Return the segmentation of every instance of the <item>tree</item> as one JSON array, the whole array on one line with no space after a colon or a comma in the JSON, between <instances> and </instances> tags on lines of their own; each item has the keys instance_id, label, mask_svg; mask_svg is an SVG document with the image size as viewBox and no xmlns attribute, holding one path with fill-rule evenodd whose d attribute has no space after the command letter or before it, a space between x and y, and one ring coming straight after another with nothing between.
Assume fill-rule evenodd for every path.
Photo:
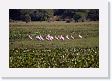
<instances>
[{"instance_id":1,"label":"tree","mask_svg":"<svg viewBox=\"0 0 112 81\"><path fill-rule=\"evenodd\" d=\"M73 19L76 21L74 22L78 22L78 20L82 17L78 14L75 14L73 17Z\"/></svg>"},{"instance_id":2,"label":"tree","mask_svg":"<svg viewBox=\"0 0 112 81\"><path fill-rule=\"evenodd\" d=\"M25 22L27 23L31 21L31 16L30 18L29 14L26 14L24 18L25 18Z\"/></svg>"},{"instance_id":3,"label":"tree","mask_svg":"<svg viewBox=\"0 0 112 81\"><path fill-rule=\"evenodd\" d=\"M99 10L97 9L93 9L89 11L88 14L87 19L88 19L92 21L98 21L99 19Z\"/></svg>"},{"instance_id":4,"label":"tree","mask_svg":"<svg viewBox=\"0 0 112 81\"><path fill-rule=\"evenodd\" d=\"M10 9L9 12L9 19L20 21L26 21L28 23L30 21L47 21L51 20L55 21L59 20L57 21L64 21L62 20L67 21L65 20L69 21L70 19L70 22L75 20L77 23L79 20L83 22L87 20L94 21L98 21L99 19L99 10L97 9Z\"/></svg>"},{"instance_id":5,"label":"tree","mask_svg":"<svg viewBox=\"0 0 112 81\"><path fill-rule=\"evenodd\" d=\"M16 20L20 20L21 18L20 17L21 13L19 9L10 9L9 12L9 19Z\"/></svg>"}]
</instances>

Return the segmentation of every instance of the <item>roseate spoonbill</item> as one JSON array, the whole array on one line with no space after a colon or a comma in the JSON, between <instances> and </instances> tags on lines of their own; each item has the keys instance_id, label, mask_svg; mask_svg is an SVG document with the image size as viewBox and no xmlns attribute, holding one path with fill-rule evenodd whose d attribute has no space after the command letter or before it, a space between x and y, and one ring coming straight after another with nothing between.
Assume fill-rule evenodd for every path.
<instances>
[{"instance_id":1,"label":"roseate spoonbill","mask_svg":"<svg viewBox=\"0 0 112 81\"><path fill-rule=\"evenodd\" d=\"M48 40L51 41L55 38L49 34L46 36L47 41Z\"/></svg>"},{"instance_id":2,"label":"roseate spoonbill","mask_svg":"<svg viewBox=\"0 0 112 81\"><path fill-rule=\"evenodd\" d=\"M64 40L64 38L61 34L60 39L63 40Z\"/></svg>"}]
</instances>

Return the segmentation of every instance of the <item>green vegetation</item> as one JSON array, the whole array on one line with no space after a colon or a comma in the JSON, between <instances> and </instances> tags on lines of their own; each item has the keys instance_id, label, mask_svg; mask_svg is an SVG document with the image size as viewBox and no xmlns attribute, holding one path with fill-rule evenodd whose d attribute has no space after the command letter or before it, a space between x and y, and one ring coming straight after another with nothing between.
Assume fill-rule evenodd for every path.
<instances>
[{"instance_id":1,"label":"green vegetation","mask_svg":"<svg viewBox=\"0 0 112 81\"><path fill-rule=\"evenodd\" d=\"M10 31L9 38L9 46L10 48L9 53L10 51L9 58L9 67L12 68L99 68L99 22L87 22L69 23L65 23L65 21L49 22L45 21L43 22L37 22L23 23L25 22L10 23L10 28L9 26ZM64 41L58 40L49 41L45 40L44 41L32 40L31 41L28 37L29 32L32 35L44 35L51 34L52 36L57 35L72 35L76 38L75 39L65 40ZM81 40L78 36L79 34L82 35L83 38Z\"/></svg>"},{"instance_id":2,"label":"green vegetation","mask_svg":"<svg viewBox=\"0 0 112 81\"><path fill-rule=\"evenodd\" d=\"M98 21L99 19L99 10L97 9L10 9L9 12L9 16L10 22L19 21L25 21L27 23L31 21L46 21L50 22L53 21L51 22L58 21L67 21L67 23L70 23L71 21L78 22L93 21Z\"/></svg>"}]
</instances>

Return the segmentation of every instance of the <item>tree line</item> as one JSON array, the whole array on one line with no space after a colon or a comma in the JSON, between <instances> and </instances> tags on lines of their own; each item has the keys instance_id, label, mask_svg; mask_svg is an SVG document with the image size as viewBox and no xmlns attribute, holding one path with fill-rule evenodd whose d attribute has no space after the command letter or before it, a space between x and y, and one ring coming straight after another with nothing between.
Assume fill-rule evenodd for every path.
<instances>
[{"instance_id":1,"label":"tree line","mask_svg":"<svg viewBox=\"0 0 112 81\"><path fill-rule=\"evenodd\" d=\"M93 21L99 21L99 9L9 9L9 16L10 22L15 21L25 21L27 23L31 21L46 21L50 22L57 21L64 21L68 22L68 23L72 21L77 22Z\"/></svg>"}]
</instances>

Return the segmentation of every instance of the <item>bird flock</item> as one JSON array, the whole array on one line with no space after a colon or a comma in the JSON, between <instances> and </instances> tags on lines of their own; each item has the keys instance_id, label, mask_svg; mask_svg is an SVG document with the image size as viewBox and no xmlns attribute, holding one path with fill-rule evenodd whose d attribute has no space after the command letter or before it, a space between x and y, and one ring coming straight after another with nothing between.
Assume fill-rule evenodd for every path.
<instances>
[{"instance_id":1,"label":"bird flock","mask_svg":"<svg viewBox=\"0 0 112 81\"><path fill-rule=\"evenodd\" d=\"M28 36L30 40L36 39L37 40L42 41L46 40L51 41L55 39L56 40L63 40L64 42L65 39L70 40L71 39L75 39L75 37L71 35L67 35L65 36L61 35L57 35L53 36L49 34L45 36L40 35L36 35L34 38L30 33ZM82 39L82 37L79 33L78 37Z\"/></svg>"}]
</instances>

